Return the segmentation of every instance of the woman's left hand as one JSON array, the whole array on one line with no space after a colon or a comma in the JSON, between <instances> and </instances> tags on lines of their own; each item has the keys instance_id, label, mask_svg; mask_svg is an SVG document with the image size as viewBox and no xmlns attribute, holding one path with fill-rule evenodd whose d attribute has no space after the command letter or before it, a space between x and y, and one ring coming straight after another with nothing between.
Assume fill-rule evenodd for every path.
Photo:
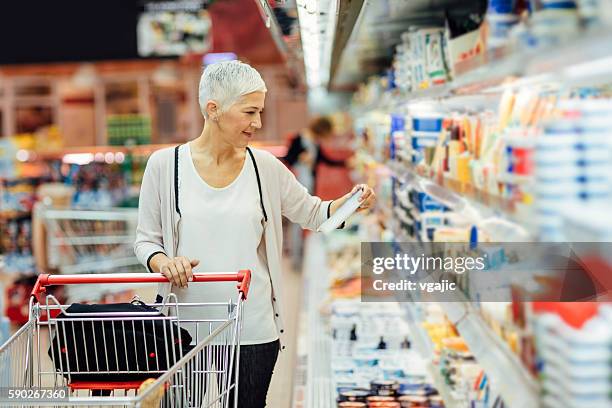
<instances>
[{"instance_id":1,"label":"woman's left hand","mask_svg":"<svg viewBox=\"0 0 612 408\"><path fill-rule=\"evenodd\" d=\"M348 193L341 197L333 201L331 207L331 214L334 214L336 210L346 202L358 190L362 190L359 200L360 201L360 205L357 210L357 212L365 211L373 207L376 200L376 196L372 188L365 184L358 184Z\"/></svg>"},{"instance_id":2,"label":"woman's left hand","mask_svg":"<svg viewBox=\"0 0 612 408\"><path fill-rule=\"evenodd\" d=\"M358 190L362 188L362 192L359 200L361 203L356 212L360 212L368 210L374 206L376 200L376 196L372 188L366 184L357 184L351 191L348 195L350 196Z\"/></svg>"}]
</instances>

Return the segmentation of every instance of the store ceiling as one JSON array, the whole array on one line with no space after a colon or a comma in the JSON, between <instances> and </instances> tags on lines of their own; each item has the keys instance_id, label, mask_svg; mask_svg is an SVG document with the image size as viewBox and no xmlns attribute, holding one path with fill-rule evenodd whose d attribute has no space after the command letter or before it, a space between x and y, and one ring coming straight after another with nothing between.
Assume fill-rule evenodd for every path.
<instances>
[{"instance_id":1,"label":"store ceiling","mask_svg":"<svg viewBox=\"0 0 612 408\"><path fill-rule=\"evenodd\" d=\"M407 31L410 26L443 25L445 13L467 12L471 9L481 7L484 0L338 0L338 17L334 39L334 47L331 58L329 88L333 90L352 90L371 75L380 73L390 66L395 46L401 42L401 33Z\"/></svg>"}]
</instances>

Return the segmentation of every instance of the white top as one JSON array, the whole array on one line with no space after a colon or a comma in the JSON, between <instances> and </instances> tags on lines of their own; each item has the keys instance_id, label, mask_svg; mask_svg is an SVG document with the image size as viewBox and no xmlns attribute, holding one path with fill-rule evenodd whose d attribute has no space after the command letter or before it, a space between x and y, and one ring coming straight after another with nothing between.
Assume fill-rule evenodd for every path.
<instances>
[{"instance_id":1,"label":"white top","mask_svg":"<svg viewBox=\"0 0 612 408\"><path fill-rule=\"evenodd\" d=\"M283 287L282 273L283 241L283 216L306 229L317 230L326 219L332 201L323 201L318 197L310 195L304 186L299 183L293 173L279 160L269 152L255 148L250 148L255 158L260 176L264 208L267 214L267 222L263 234L263 244L266 262L271 277L273 310L277 333L283 350L287 332L284 328ZM177 147L167 147L156 151L149 157L141 183L137 226L134 250L139 262L150 270L149 260L155 253L164 252L169 258L177 255L180 242L178 230L182 224L180 209L184 204L178 202L176 195L175 154ZM170 283L160 283L158 289L161 296L166 296L172 289ZM184 150L185 146L181 145L179 150Z\"/></svg>"},{"instance_id":2,"label":"white top","mask_svg":"<svg viewBox=\"0 0 612 408\"><path fill-rule=\"evenodd\" d=\"M222 188L215 188L207 184L198 174L192 158L189 143L186 148L179 149L179 197L182 215L182 220L179 235L178 255L200 260L200 264L194 268L194 272L236 272L242 269L251 269L252 279L248 297L243 307L243 326L241 337L241 344L257 344L269 342L278 339L272 304L272 288L264 251L258 251L263 241L263 214L261 209L255 171L251 158L247 155L242 169L238 177L227 186ZM235 282L215 282L213 283L191 283L187 289L172 287L180 302L225 302L236 299L238 293ZM181 311L181 318L227 318L227 310L221 308L217 311L208 311L203 316L201 308L184 308L190 312Z\"/></svg>"}]
</instances>

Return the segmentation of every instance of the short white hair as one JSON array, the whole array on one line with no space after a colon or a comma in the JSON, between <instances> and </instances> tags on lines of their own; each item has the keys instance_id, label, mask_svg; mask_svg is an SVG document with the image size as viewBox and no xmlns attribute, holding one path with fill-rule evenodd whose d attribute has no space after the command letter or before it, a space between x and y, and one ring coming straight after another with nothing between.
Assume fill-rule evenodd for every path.
<instances>
[{"instance_id":1,"label":"short white hair","mask_svg":"<svg viewBox=\"0 0 612 408\"><path fill-rule=\"evenodd\" d=\"M266 92L267 90L265 83L258 71L249 65L240 61L224 61L208 65L204 70L201 76L199 87L199 101L200 109L205 118L209 118L206 110L206 106L209 100L213 100L218 103L219 108L221 112L227 111L238 99L244 95L257 91Z\"/></svg>"}]
</instances>

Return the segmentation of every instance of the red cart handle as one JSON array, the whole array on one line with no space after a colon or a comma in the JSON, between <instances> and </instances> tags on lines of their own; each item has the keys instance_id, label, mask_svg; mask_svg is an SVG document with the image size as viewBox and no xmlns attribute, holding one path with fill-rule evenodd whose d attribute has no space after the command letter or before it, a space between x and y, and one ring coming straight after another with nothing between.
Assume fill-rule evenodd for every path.
<instances>
[{"instance_id":1,"label":"red cart handle","mask_svg":"<svg viewBox=\"0 0 612 408\"><path fill-rule=\"evenodd\" d=\"M165 276L159 273L120 273L116 274L86 274L58 275L40 274L31 293L34 297L45 292L47 286L77 284L92 284L115 283L165 283L169 282ZM237 273L193 273L193 282L230 282L235 281L240 283L237 286L238 290L242 295L242 299L246 300L250 286L251 276L251 270L241 270Z\"/></svg>"}]
</instances>

